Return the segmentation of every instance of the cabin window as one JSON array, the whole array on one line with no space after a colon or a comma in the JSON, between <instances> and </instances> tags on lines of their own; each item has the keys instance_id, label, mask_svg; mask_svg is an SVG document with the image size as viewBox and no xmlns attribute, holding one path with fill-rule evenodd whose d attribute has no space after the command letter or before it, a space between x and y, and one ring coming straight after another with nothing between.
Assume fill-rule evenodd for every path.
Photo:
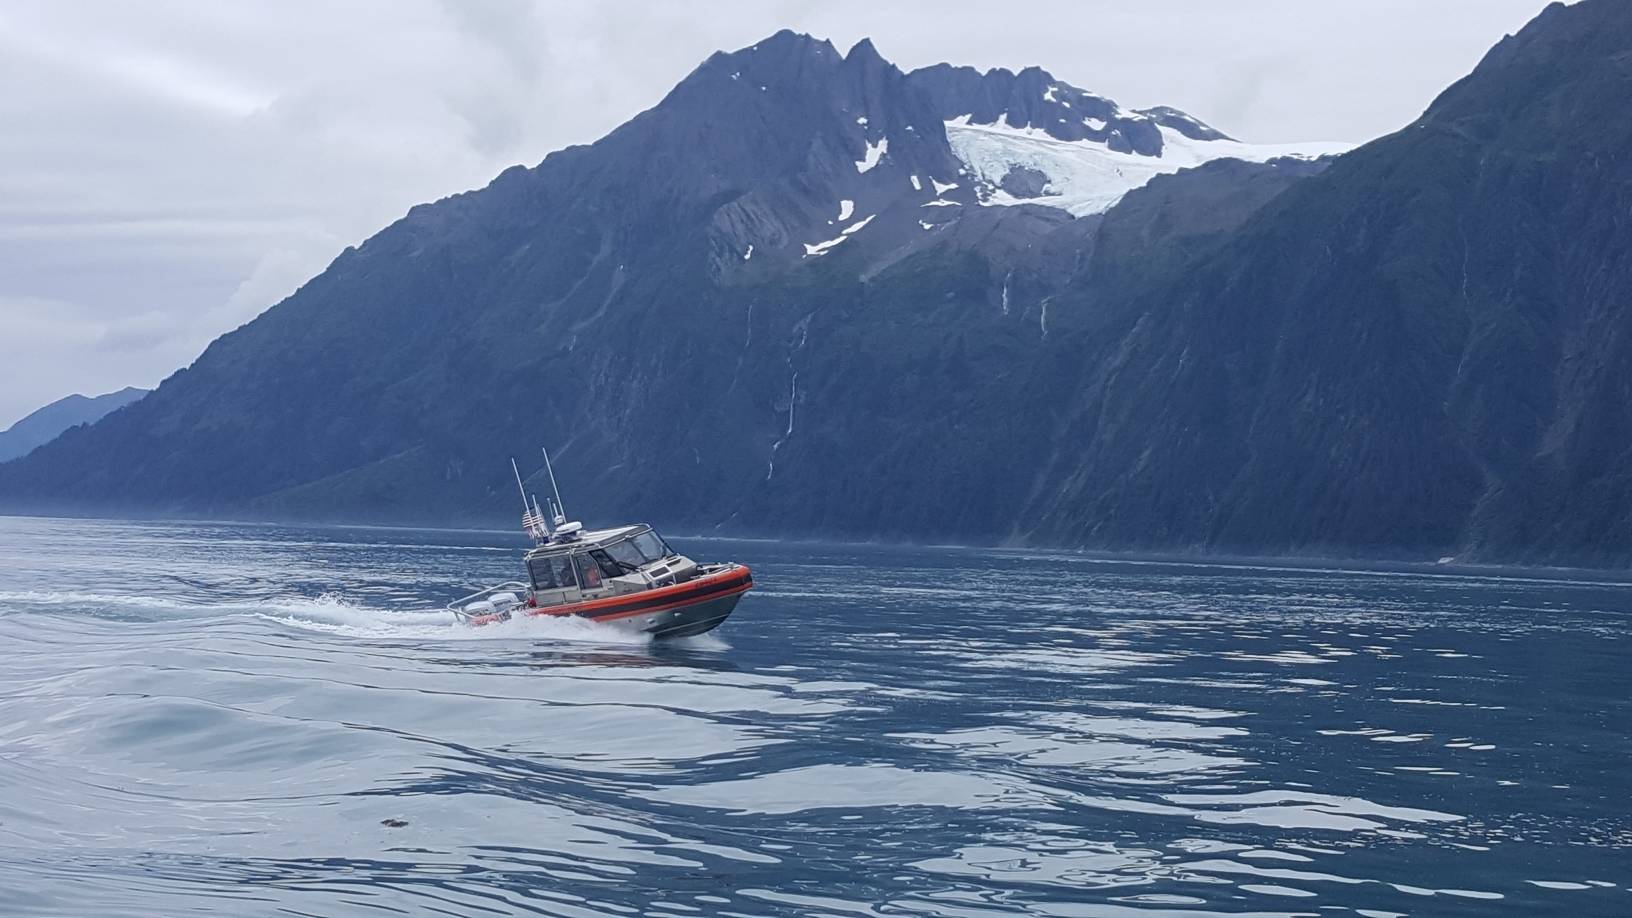
<instances>
[{"instance_id":1,"label":"cabin window","mask_svg":"<svg viewBox=\"0 0 1632 918\"><path fill-rule=\"evenodd\" d=\"M571 557L564 555L559 555L552 558L552 563L558 588L567 589L577 588L578 582Z\"/></svg>"},{"instance_id":2,"label":"cabin window","mask_svg":"<svg viewBox=\"0 0 1632 918\"><path fill-rule=\"evenodd\" d=\"M535 590L554 589L553 573L547 558L540 557L528 560L528 567L532 585Z\"/></svg>"},{"instance_id":3,"label":"cabin window","mask_svg":"<svg viewBox=\"0 0 1632 918\"><path fill-rule=\"evenodd\" d=\"M595 549L588 553L598 565L604 577L616 577L626 572L602 549Z\"/></svg>"},{"instance_id":4,"label":"cabin window","mask_svg":"<svg viewBox=\"0 0 1632 918\"><path fill-rule=\"evenodd\" d=\"M576 588L578 581L573 568L572 559L565 553L534 558L528 564L534 590L570 589Z\"/></svg>"},{"instance_id":5,"label":"cabin window","mask_svg":"<svg viewBox=\"0 0 1632 918\"><path fill-rule=\"evenodd\" d=\"M655 532L648 530L635 536L633 540L636 547L649 562L662 559L670 554L668 547Z\"/></svg>"}]
</instances>

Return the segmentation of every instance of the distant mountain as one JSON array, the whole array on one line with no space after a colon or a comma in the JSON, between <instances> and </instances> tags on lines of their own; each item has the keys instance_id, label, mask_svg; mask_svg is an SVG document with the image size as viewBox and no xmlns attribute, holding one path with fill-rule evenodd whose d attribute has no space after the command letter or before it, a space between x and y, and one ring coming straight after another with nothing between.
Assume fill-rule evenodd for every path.
<instances>
[{"instance_id":1,"label":"distant mountain","mask_svg":"<svg viewBox=\"0 0 1632 918\"><path fill-rule=\"evenodd\" d=\"M129 387L118 391L94 397L74 394L51 403L33 412L0 433L0 462L5 462L25 455L55 438L68 429L78 425L94 423L111 412L144 397L149 390Z\"/></svg>"},{"instance_id":2,"label":"distant mountain","mask_svg":"<svg viewBox=\"0 0 1632 918\"><path fill-rule=\"evenodd\" d=\"M598 142L506 171L486 188L415 208L253 322L223 337L145 400L0 469L0 507L15 510L97 508L454 523L508 520L516 514L506 460L552 443L571 508L591 521L642 517L686 531L1036 543L1084 547L1622 563L1632 560L1628 295L1628 229L1632 9L1614 0L1551 7L1402 132L1332 160L1324 148L1254 149L1174 109L1130 111L1033 70L981 73L944 66L904 75L865 41L848 52L791 31L705 62L659 103Z\"/></svg>"}]
</instances>

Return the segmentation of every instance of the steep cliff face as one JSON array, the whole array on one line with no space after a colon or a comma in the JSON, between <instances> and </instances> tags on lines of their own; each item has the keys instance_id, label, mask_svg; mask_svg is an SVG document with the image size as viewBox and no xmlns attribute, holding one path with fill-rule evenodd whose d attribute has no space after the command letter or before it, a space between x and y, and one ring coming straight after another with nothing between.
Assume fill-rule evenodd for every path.
<instances>
[{"instance_id":1,"label":"steep cliff face","mask_svg":"<svg viewBox=\"0 0 1632 918\"><path fill-rule=\"evenodd\" d=\"M1116 361L1101 367L1086 391L1091 406L1069 438L1088 447L1051 474L1068 485L1035 508L1044 537L1101 544L1185 544L1228 550L1373 551L1566 561L1622 561L1628 555L1627 416L1628 183L1626 99L1632 89L1632 16L1622 4L1590 3L1550 9L1520 35L1507 40L1409 128L1339 159L1329 170L1280 196L1219 249L1127 301Z\"/></svg>"},{"instance_id":2,"label":"steep cliff face","mask_svg":"<svg viewBox=\"0 0 1632 918\"><path fill-rule=\"evenodd\" d=\"M487 188L416 208L128 409L0 469L0 507L46 510L90 502L123 509L461 523L513 517L506 459L551 443L575 513L594 519L641 517L693 531L1035 542L1092 547L1616 561L1632 557L1625 452L1632 444L1626 397L1627 183L1628 14L1610 0L1551 9L1403 131L1333 161L1255 153L1180 111L1129 112L1037 72L979 74L947 67L903 75L866 42L847 52L791 32L706 61L657 106L601 140L504 173ZM1135 182L1094 178L1107 156L1157 164Z\"/></svg>"}]
</instances>

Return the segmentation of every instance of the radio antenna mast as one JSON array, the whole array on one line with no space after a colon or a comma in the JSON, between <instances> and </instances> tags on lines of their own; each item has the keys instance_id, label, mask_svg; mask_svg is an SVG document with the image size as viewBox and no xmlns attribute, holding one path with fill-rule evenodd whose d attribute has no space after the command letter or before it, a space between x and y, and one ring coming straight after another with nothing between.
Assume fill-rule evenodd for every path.
<instances>
[{"instance_id":1,"label":"radio antenna mast","mask_svg":"<svg viewBox=\"0 0 1632 918\"><path fill-rule=\"evenodd\" d=\"M566 518L559 491L553 471L547 448L541 447L554 494L556 516L555 519L558 524L566 522Z\"/></svg>"},{"instance_id":2,"label":"radio antenna mast","mask_svg":"<svg viewBox=\"0 0 1632 918\"><path fill-rule=\"evenodd\" d=\"M511 459L513 471L519 491L523 499L524 511L527 511L531 509L523 482L516 460L512 457Z\"/></svg>"}]
</instances>

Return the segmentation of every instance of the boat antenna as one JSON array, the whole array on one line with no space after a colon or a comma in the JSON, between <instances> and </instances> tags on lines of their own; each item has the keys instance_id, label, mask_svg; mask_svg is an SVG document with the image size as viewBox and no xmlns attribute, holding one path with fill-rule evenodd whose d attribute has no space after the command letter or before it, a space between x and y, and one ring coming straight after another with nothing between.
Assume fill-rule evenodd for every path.
<instances>
[{"instance_id":1,"label":"boat antenna","mask_svg":"<svg viewBox=\"0 0 1632 918\"><path fill-rule=\"evenodd\" d=\"M516 461L512 456L511 461L513 470L518 488L523 500L524 511L530 510L527 494Z\"/></svg>"},{"instance_id":2,"label":"boat antenna","mask_svg":"<svg viewBox=\"0 0 1632 918\"><path fill-rule=\"evenodd\" d=\"M547 448L541 447L554 494L555 517L557 524L567 522L558 486L554 474Z\"/></svg>"}]
</instances>

